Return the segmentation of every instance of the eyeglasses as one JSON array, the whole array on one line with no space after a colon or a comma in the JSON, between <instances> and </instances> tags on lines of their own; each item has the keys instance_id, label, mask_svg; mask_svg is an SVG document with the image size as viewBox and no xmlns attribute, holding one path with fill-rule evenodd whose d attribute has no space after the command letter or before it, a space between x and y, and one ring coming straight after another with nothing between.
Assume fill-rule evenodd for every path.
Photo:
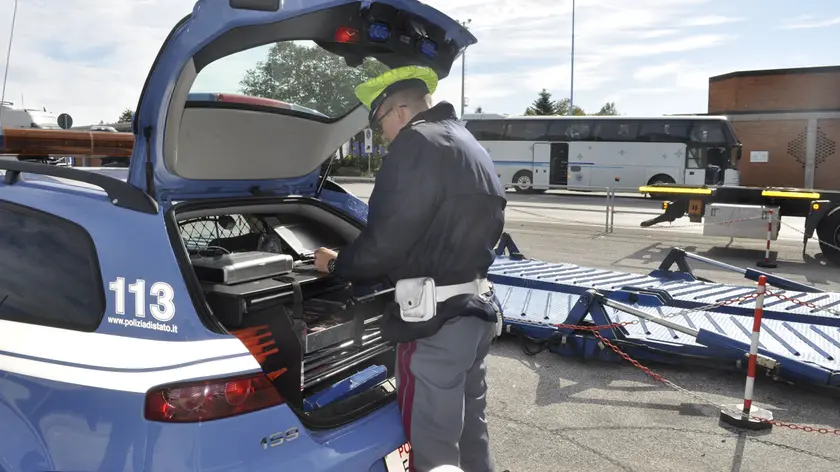
<instances>
[{"instance_id":1,"label":"eyeglasses","mask_svg":"<svg viewBox=\"0 0 840 472\"><path fill-rule=\"evenodd\" d=\"M382 132L382 121L387 115L393 111L393 107L385 113L371 121L370 128L375 132Z\"/></svg>"},{"instance_id":2,"label":"eyeglasses","mask_svg":"<svg viewBox=\"0 0 840 472\"><path fill-rule=\"evenodd\" d=\"M386 112L379 117L374 119L370 124L371 129L376 132L382 132L382 122L386 116L387 116L397 108L404 108L408 106L403 104L404 105L396 105L392 107Z\"/></svg>"}]
</instances>

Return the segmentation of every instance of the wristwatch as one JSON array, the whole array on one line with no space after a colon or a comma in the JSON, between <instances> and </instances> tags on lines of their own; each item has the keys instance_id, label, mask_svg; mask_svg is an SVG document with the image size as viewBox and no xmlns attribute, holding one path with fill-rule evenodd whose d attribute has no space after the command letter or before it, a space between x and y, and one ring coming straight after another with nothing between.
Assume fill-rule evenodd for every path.
<instances>
[{"instance_id":1,"label":"wristwatch","mask_svg":"<svg viewBox=\"0 0 840 472\"><path fill-rule=\"evenodd\" d=\"M336 259L334 258L332 259L330 259L327 265L328 271L331 275L334 272L335 268Z\"/></svg>"}]
</instances>

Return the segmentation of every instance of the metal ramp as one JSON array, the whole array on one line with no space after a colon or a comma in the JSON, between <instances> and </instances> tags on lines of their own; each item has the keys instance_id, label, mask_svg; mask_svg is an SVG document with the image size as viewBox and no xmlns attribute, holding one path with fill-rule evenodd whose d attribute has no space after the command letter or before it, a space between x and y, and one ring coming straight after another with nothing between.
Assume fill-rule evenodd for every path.
<instances>
[{"instance_id":1,"label":"metal ramp","mask_svg":"<svg viewBox=\"0 0 840 472\"><path fill-rule=\"evenodd\" d=\"M669 305L681 308L697 308L739 298L755 291L753 287L722 284L699 279L689 271L674 272L660 268L647 275L583 267L572 264L560 264L498 256L490 271L492 281L502 284L533 287L545 290L579 294L593 288L609 296L616 291L637 291L657 294L666 299ZM818 289L766 273L749 269L742 269L722 264L743 273L747 279L757 280L760 275L765 275L773 293L784 297L768 297L764 306L764 317L768 319L801 323L805 318L810 323L840 328L840 294L824 292ZM754 299L746 299L718 308L720 312L752 317L755 305ZM668 257L676 254L709 262L720 263L676 249Z\"/></svg>"},{"instance_id":2,"label":"metal ramp","mask_svg":"<svg viewBox=\"0 0 840 472\"><path fill-rule=\"evenodd\" d=\"M677 257L683 270L672 272L665 266L647 275L588 268L570 264L556 264L524 259L508 236L497 249L497 258L488 275L495 284L505 317L505 332L522 337L524 349L530 354L546 349L561 355L608 360L618 359L611 350L605 349L591 332L570 326L612 326L598 331L602 336L617 343L625 352L637 359L678 364L702 364L727 369L745 370L753 321L754 299L745 299L721 306L725 302L755 293L755 287L719 284L696 278L686 267L685 258L704 258L677 250L664 261ZM840 304L840 294L822 292L814 288L772 276L775 285L770 291L828 308L815 309L789 300L768 296L765 300L759 350L761 365L771 376L779 380L825 387L840 387L840 318L830 308ZM504 257L505 248L512 254Z\"/></svg>"}]
</instances>

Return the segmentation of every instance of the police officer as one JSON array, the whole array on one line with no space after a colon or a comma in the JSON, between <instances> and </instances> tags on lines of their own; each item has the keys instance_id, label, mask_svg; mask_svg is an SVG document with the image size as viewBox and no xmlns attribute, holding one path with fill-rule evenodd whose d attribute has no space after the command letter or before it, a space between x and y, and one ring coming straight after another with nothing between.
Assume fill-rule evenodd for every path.
<instances>
[{"instance_id":1,"label":"police officer","mask_svg":"<svg viewBox=\"0 0 840 472\"><path fill-rule=\"evenodd\" d=\"M451 104L442 102L432 107L431 98L439 79L430 68L410 66L394 69L356 87L356 95L369 109L370 127L381 131L391 144L377 177L369 202L368 224L355 241L337 253L321 247L314 255L317 269L356 283L378 282L385 278L396 285L395 302L382 321L382 336L396 343L398 398L405 433L412 445L411 471L426 472L440 465L460 466L465 472L488 472L493 470L485 414L486 401L485 360L500 317L499 303L486 277L495 256L493 249L503 230L506 197L488 153L460 123Z\"/></svg>"}]
</instances>

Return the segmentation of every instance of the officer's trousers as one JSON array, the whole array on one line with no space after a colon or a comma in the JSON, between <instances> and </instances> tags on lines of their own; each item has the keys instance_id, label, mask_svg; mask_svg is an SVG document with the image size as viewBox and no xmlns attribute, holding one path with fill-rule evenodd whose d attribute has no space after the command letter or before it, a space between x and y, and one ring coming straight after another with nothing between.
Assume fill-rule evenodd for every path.
<instances>
[{"instance_id":1,"label":"officer's trousers","mask_svg":"<svg viewBox=\"0 0 840 472\"><path fill-rule=\"evenodd\" d=\"M397 375L398 401L406 434L411 444L411 472L427 472L437 465L458 465L466 472L492 472L493 468L489 448L489 439L485 414L487 387L485 377L486 371L485 360L495 333L495 324L472 316L451 319L433 336L397 345Z\"/></svg>"}]
</instances>

